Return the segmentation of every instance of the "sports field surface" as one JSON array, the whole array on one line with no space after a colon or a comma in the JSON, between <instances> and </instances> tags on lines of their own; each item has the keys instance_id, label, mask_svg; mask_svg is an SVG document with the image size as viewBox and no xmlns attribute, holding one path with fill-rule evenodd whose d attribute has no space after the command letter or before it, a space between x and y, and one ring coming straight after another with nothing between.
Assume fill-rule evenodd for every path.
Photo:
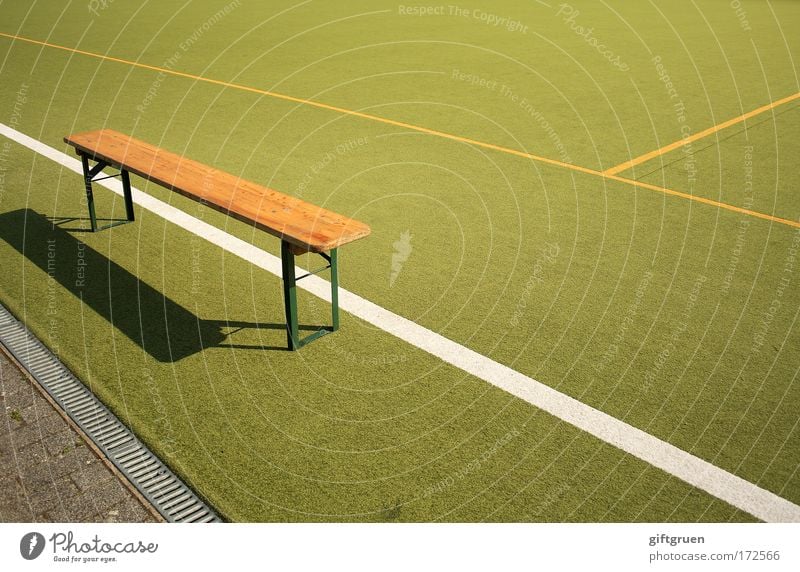
<instances>
[{"instance_id":1,"label":"sports field surface","mask_svg":"<svg viewBox=\"0 0 800 572\"><path fill-rule=\"evenodd\" d=\"M229 521L800 521L800 82L800 2L727 0L518 2L508 0L409 5L380 1L4 2L0 9L0 299L154 451ZM135 176L136 222L91 234L79 164L64 135L103 128L116 130L369 224L373 234L340 249L341 330L295 352L283 351L286 339L278 239ZM313 278L299 294L300 323L310 327L328 322L330 305L322 278ZM124 219L125 206L114 181L94 187L99 218Z\"/></svg>"}]
</instances>

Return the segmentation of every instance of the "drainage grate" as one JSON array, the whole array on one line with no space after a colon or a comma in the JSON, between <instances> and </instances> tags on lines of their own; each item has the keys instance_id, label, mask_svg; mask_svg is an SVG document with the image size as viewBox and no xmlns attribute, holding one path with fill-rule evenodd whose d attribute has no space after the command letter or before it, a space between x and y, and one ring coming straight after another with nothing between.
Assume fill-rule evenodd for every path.
<instances>
[{"instance_id":1,"label":"drainage grate","mask_svg":"<svg viewBox=\"0 0 800 572\"><path fill-rule=\"evenodd\" d=\"M84 432L133 485L160 513L169 522L220 522L220 518L184 483L168 468L110 411L61 362L4 307L0 304L0 341L42 386Z\"/></svg>"}]
</instances>

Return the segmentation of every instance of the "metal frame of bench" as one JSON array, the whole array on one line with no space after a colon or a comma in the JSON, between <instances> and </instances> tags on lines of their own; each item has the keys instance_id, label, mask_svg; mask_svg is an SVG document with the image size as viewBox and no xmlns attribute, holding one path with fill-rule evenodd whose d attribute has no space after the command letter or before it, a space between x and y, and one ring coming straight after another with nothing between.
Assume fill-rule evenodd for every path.
<instances>
[{"instance_id":1,"label":"metal frame of bench","mask_svg":"<svg viewBox=\"0 0 800 572\"><path fill-rule=\"evenodd\" d=\"M327 262L325 266L297 277L295 270L295 256L297 252L305 253L290 243L281 238L282 283L287 330L287 347L291 352L300 348L324 335L337 331L339 326L338 283L338 255L336 247L327 253L322 252L317 253ZM82 162L86 195L92 232L94 232L135 221L129 171L123 165L115 164L99 159L94 166L90 167L89 161L95 158L76 148ZM302 339L299 334L299 325L296 288L297 281L330 268L332 317L330 326L324 326ZM127 220L114 222L102 227L98 226L91 183L120 176L122 181ZM105 167L112 167L121 170L118 174L95 178Z\"/></svg>"},{"instance_id":2,"label":"metal frame of bench","mask_svg":"<svg viewBox=\"0 0 800 572\"><path fill-rule=\"evenodd\" d=\"M338 288L338 258L337 249L330 250L328 254L317 253L326 260L328 264L318 269L296 277L295 272L295 251L293 245L281 239L281 253L283 288L285 311L287 318L287 345L290 350L295 350L326 334L339 330ZM296 291L296 284L299 280L326 270L330 268L331 288L332 322L330 326L326 326L302 339L299 336L299 328Z\"/></svg>"},{"instance_id":3,"label":"metal frame of bench","mask_svg":"<svg viewBox=\"0 0 800 572\"><path fill-rule=\"evenodd\" d=\"M120 166L111 165L103 160L98 160L94 167L90 167L89 163L90 157L80 150L76 150L82 161L85 188L92 232L104 229L134 221L134 214L129 172ZM123 187L127 221L115 221L101 228L98 228L93 196L92 183L109 178L113 178L119 176L121 177ZM121 171L116 175L111 175L99 178L94 178L108 166L117 167Z\"/></svg>"}]
</instances>

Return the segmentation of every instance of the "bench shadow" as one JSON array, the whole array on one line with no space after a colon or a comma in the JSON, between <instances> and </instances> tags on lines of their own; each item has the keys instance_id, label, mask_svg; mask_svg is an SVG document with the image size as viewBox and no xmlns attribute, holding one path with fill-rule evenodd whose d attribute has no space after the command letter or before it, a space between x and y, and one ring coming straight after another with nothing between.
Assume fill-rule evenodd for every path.
<instances>
[{"instance_id":1,"label":"bench shadow","mask_svg":"<svg viewBox=\"0 0 800 572\"><path fill-rule=\"evenodd\" d=\"M43 271L53 280L101 316L155 359L161 362L174 362L212 347L288 351L286 346L223 344L230 334L246 328L286 330L286 323L261 323L220 320L204 320L175 302L102 254L78 240L60 226L80 219L61 217L49 218L31 209L22 209L0 214L0 237ZM302 329L319 329L313 326L303 326ZM230 329L234 331L226 333L222 329Z\"/></svg>"},{"instance_id":2,"label":"bench shadow","mask_svg":"<svg viewBox=\"0 0 800 572\"><path fill-rule=\"evenodd\" d=\"M90 220L88 217L47 217L51 224L55 225L67 232L74 233L91 233ZM125 219L100 218L99 217L95 219L100 227L110 224L114 225L129 222ZM81 222L81 221L85 222L84 226L74 226L70 227L64 225Z\"/></svg>"}]
</instances>

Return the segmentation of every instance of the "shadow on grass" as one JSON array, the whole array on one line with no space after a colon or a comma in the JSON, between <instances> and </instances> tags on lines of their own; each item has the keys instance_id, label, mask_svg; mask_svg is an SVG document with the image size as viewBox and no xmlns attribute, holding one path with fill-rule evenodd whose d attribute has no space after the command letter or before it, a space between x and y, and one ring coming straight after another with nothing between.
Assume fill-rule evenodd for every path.
<instances>
[{"instance_id":1,"label":"shadow on grass","mask_svg":"<svg viewBox=\"0 0 800 572\"><path fill-rule=\"evenodd\" d=\"M92 233L89 223L89 217L46 217L49 222L67 232L74 233ZM109 225L113 226L128 223L127 219L119 219L103 218L97 217L96 220L101 229ZM64 226L72 223L77 223L79 222L85 223L81 226Z\"/></svg>"},{"instance_id":2,"label":"shadow on grass","mask_svg":"<svg viewBox=\"0 0 800 572\"><path fill-rule=\"evenodd\" d=\"M285 323L271 324L218 320L204 320L156 290L114 262L75 238L58 225L79 219L58 218L50 219L31 209L21 209L16 211L0 214L0 237L43 271L53 280L105 319L157 360L163 362L174 362L211 347L250 349L286 350L285 346L250 346L223 344L228 334L223 332L223 328L233 328L237 331L246 328L286 330ZM82 327L76 315L74 327L77 332ZM302 329L316 329L310 325Z\"/></svg>"}]
</instances>

